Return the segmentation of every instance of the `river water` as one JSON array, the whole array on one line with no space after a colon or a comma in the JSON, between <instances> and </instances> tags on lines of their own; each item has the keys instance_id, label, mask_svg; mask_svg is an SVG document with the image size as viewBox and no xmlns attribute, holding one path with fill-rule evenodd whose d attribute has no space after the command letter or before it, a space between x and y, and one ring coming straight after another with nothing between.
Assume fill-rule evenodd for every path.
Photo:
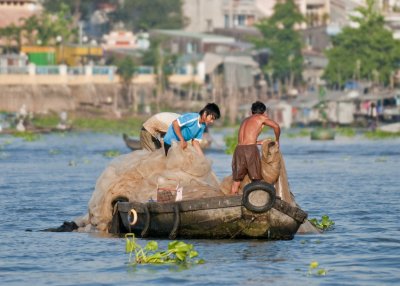
<instances>
[{"instance_id":1,"label":"river water","mask_svg":"<svg viewBox=\"0 0 400 286\"><path fill-rule=\"evenodd\" d=\"M37 230L61 225L64 220L71 220L86 213L88 203L97 178L111 159L102 154L109 150L117 150L122 153L129 153L120 136L90 133L44 134L39 141L29 142L3 134L0 138L0 285L240 285L391 285L400 283L400 139L380 140L367 140L360 136L354 138L338 137L333 141L312 141L308 138L291 138L283 136L281 142L291 188L302 208L309 213L309 218L319 218L326 213L335 223L335 229L320 235L297 235L292 241L224 240L189 240L207 263L184 270L169 266L141 265L133 268L128 265L128 256L124 253L125 239L84 233L50 233ZM210 150L207 154L214 162L213 168L220 179L229 174L231 157L220 150ZM222 146L222 134L215 134L217 149ZM169 240L157 240L161 248L165 248ZM310 272L309 266L314 261L320 265ZM324 270L326 275L317 275L318 269ZM146 241L138 240L143 246Z\"/></svg>"}]
</instances>

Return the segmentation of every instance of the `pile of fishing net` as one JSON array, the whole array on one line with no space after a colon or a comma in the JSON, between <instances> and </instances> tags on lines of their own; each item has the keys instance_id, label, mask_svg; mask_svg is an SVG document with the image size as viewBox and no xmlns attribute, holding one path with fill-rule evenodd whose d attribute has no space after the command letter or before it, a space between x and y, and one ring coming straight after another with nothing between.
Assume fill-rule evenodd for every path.
<instances>
[{"instance_id":1,"label":"pile of fishing net","mask_svg":"<svg viewBox=\"0 0 400 286\"><path fill-rule=\"evenodd\" d=\"M219 188L219 183L217 178L211 168L211 161L204 157L198 155L194 148L190 145L184 150L174 143L170 149L166 158L163 148L153 152L142 150L135 151L128 154L117 157L110 163L97 180L95 189L89 202L89 212L88 216L75 220L82 231L107 231L113 215L113 202L121 199L138 202L159 201L165 200L165 194L169 194L175 197L177 188L182 188L183 191L181 200L188 200L209 197L223 196L224 194Z\"/></svg>"}]
</instances>

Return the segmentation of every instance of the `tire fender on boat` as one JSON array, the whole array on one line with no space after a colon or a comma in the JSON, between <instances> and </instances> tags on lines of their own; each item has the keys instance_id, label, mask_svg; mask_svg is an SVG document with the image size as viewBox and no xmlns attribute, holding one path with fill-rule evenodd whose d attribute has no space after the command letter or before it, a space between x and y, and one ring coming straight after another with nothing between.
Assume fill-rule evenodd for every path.
<instances>
[{"instance_id":1,"label":"tire fender on boat","mask_svg":"<svg viewBox=\"0 0 400 286\"><path fill-rule=\"evenodd\" d=\"M246 209L253 212L260 213L265 212L272 208L275 202L276 198L276 192L274 186L268 183L261 181L256 181L246 185L243 190L242 203Z\"/></svg>"},{"instance_id":2,"label":"tire fender on boat","mask_svg":"<svg viewBox=\"0 0 400 286\"><path fill-rule=\"evenodd\" d=\"M135 225L137 223L138 217L136 210L133 208L129 211L128 216L128 220L131 226Z\"/></svg>"}]
</instances>

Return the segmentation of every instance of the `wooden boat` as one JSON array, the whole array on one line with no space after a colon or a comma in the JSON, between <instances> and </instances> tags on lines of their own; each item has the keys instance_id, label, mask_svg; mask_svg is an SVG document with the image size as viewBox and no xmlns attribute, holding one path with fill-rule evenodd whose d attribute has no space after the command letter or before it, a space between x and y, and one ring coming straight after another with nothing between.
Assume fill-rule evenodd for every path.
<instances>
[{"instance_id":1,"label":"wooden boat","mask_svg":"<svg viewBox=\"0 0 400 286\"><path fill-rule=\"evenodd\" d=\"M126 145L126 146L132 150L137 150L141 149L141 145L139 140L138 139L134 139L130 138L127 134L124 133L123 135L123 139Z\"/></svg>"},{"instance_id":2,"label":"wooden boat","mask_svg":"<svg viewBox=\"0 0 400 286\"><path fill-rule=\"evenodd\" d=\"M174 239L178 237L183 238L231 239L235 238L246 239L288 240L293 238L300 226L307 219L307 214L298 207L294 207L275 196L275 190L273 186L266 183L256 182L246 186L242 195L216 197L166 203L154 202L141 203L135 202L116 202L112 221L108 232L117 234L134 232L137 237L153 237Z\"/></svg>"}]
</instances>

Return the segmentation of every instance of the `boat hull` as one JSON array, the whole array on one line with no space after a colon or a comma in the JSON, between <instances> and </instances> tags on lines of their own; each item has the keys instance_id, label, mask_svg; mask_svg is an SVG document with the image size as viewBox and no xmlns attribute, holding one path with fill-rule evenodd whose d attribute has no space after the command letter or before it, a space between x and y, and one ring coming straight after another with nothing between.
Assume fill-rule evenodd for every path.
<instances>
[{"instance_id":1,"label":"boat hull","mask_svg":"<svg viewBox=\"0 0 400 286\"><path fill-rule=\"evenodd\" d=\"M152 237L173 239L177 237L182 238L231 239L246 239L287 240L292 239L300 226L308 215L299 208L292 206L277 198L272 208L267 211L260 213L248 210L243 205L241 196L226 196L224 197L208 198L196 200L166 203L149 202L145 204L140 203L124 202L117 203L109 232L114 233L134 233L139 237ZM137 221L132 226L132 208L137 216Z\"/></svg>"}]
</instances>

